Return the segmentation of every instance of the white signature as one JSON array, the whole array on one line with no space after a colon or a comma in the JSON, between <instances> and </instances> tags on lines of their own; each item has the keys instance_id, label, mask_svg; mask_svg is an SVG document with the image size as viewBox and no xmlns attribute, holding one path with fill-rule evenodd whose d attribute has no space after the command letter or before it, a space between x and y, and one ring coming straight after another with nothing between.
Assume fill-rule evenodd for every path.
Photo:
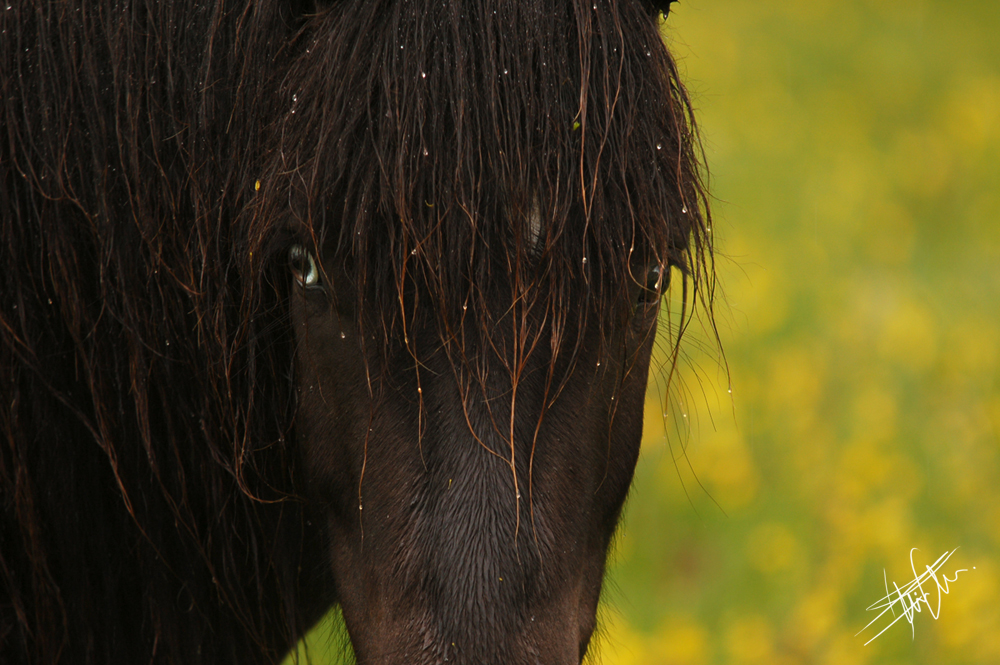
<instances>
[{"instance_id":1,"label":"white signature","mask_svg":"<svg viewBox=\"0 0 1000 665\"><path fill-rule=\"evenodd\" d=\"M894 581L894 592L889 592L887 579L885 583L887 595L867 608L867 611L882 611L856 635L861 634L890 610L894 618L892 622L864 644L867 645L904 617L911 624L911 638L913 634L913 622L915 613L922 611L921 602L925 605L933 618L937 620L940 612L941 594L949 594L948 584L956 581L960 572L967 572L968 568L956 570L954 580L942 574L943 581L938 579L937 572L958 548L942 555L931 565L925 566L926 572L918 575L913 560L913 552L918 550L913 547L910 551L911 568L915 578L901 589ZM930 589L930 580L937 586L937 608L932 607L928 597L929 593L924 590L922 585L926 583ZM897 617L897 603L900 613Z\"/></svg>"}]
</instances>

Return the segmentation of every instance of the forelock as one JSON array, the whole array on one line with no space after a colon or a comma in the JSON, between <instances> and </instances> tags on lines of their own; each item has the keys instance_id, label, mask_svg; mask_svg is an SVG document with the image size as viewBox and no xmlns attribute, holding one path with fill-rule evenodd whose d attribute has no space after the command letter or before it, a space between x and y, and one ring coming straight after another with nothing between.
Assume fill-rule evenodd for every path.
<instances>
[{"instance_id":1,"label":"forelock","mask_svg":"<svg viewBox=\"0 0 1000 665\"><path fill-rule=\"evenodd\" d=\"M582 329L589 313L627 301L635 264L705 265L709 247L697 146L688 100L659 31L660 25L646 3L570 0L484 1L386 0L336 3L307 22L298 42L299 55L281 91L288 109L280 121L268 181L271 205L286 207L294 228L331 256L349 262L358 280L352 287L370 327L393 339L411 318L435 316L446 346L471 315L481 336L489 336L489 318L516 301L553 323L575 318ZM422 293L421 312L407 310L407 293Z\"/></svg>"}]
</instances>

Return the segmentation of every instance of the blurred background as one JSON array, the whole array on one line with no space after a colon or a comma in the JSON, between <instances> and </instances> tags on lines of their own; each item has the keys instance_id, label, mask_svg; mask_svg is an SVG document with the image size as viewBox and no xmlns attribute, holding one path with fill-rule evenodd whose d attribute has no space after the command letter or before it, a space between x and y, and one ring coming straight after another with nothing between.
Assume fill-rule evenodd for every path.
<instances>
[{"instance_id":1,"label":"blurred background","mask_svg":"<svg viewBox=\"0 0 1000 665\"><path fill-rule=\"evenodd\" d=\"M684 0L674 5L664 33L686 74L700 121L711 175L720 286L716 316L729 374L709 336L694 328L665 419L659 390L651 383L641 461L606 595L603 664L1000 664L1000 327L1000 4L996 0L944 2L917 0L810 0L806 1ZM905 618L865 647L893 619L889 614L856 636L879 612L866 612L894 584L911 582L910 548L918 571L959 547L942 569L953 580L936 622L924 606L911 629ZM937 608L937 588L931 582L929 600Z\"/></svg>"},{"instance_id":2,"label":"blurred background","mask_svg":"<svg viewBox=\"0 0 1000 665\"><path fill-rule=\"evenodd\" d=\"M674 7L663 34L680 61L698 113L711 174L719 282L715 313L725 359L711 336L694 323L665 409L665 375L650 382L642 455L604 596L598 662L610 665L806 664L1000 664L1000 206L1000 5L996 0L939 2L924 0L685 0ZM865 611L893 587L911 582L910 548L918 571L958 547L941 571L954 581L935 621L924 606L911 627L904 618L866 646L893 618L887 615L861 632L878 613ZM310 637L312 663L339 662L342 640L328 635L330 622ZM930 583L928 601L937 609L937 587Z\"/></svg>"}]
</instances>

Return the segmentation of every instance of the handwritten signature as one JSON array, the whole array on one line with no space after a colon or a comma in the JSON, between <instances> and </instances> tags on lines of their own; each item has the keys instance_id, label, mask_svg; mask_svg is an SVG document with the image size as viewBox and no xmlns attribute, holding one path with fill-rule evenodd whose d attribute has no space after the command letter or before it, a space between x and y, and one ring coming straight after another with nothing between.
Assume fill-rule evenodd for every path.
<instances>
[{"instance_id":1,"label":"handwritten signature","mask_svg":"<svg viewBox=\"0 0 1000 665\"><path fill-rule=\"evenodd\" d=\"M911 637L913 634L913 623L915 614L922 611L921 604L925 605L933 618L937 620L940 612L941 594L949 594L949 584L957 581L958 573L968 571L968 569L956 569L953 580L942 574L943 582L936 574L958 548L942 555L931 565L925 566L926 571L918 575L913 559L913 552L918 549L913 547L910 551L911 568L915 578L901 589L894 581L894 591L889 592L888 583L884 573L886 596L867 608L867 611L882 611L872 621L855 635L859 635L875 623L887 613L891 611L894 618L892 622L864 644L867 645L887 630L899 620L904 618L911 624ZM934 609L928 599L929 593L923 590L923 584L930 586L931 580L937 587L937 605ZM897 617L897 603L900 613Z\"/></svg>"}]
</instances>

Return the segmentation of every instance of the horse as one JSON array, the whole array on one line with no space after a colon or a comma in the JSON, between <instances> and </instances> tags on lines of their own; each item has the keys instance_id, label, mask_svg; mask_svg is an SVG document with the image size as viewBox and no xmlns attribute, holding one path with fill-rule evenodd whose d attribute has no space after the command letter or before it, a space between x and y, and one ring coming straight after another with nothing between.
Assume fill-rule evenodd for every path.
<instances>
[{"instance_id":1,"label":"horse","mask_svg":"<svg viewBox=\"0 0 1000 665\"><path fill-rule=\"evenodd\" d=\"M638 457L650 356L671 273L681 278L681 296L664 335L671 367L696 302L709 302L714 273L704 170L691 104L660 31L671 3L642 0L229 0L164 2L17 0L0 11L0 398L0 661L7 663L276 663L331 606L340 606L358 664L580 663L590 646L607 558Z\"/></svg>"}]
</instances>

